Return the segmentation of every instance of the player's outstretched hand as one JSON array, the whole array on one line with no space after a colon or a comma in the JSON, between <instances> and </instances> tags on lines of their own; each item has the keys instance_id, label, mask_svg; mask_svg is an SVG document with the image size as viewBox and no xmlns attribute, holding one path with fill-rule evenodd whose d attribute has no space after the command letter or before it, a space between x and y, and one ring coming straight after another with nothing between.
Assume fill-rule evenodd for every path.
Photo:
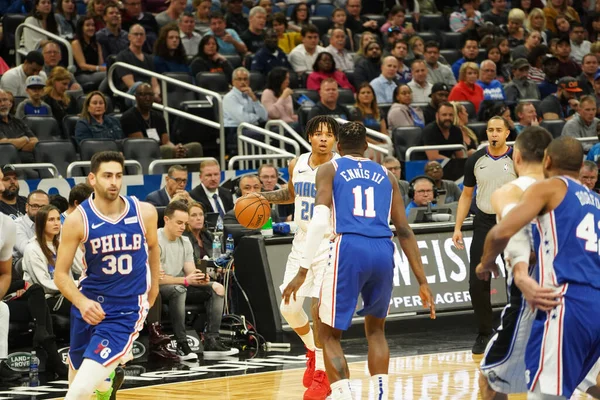
<instances>
[{"instance_id":1,"label":"player's outstretched hand","mask_svg":"<svg viewBox=\"0 0 600 400\"><path fill-rule=\"evenodd\" d=\"M499 268L497 264L494 264L491 268L491 270L489 269L484 268L482 264L480 262L477 266L475 271L478 279L480 280L487 281L490 279L491 275L495 278L499 276L500 272Z\"/></svg>"},{"instance_id":2,"label":"player's outstretched hand","mask_svg":"<svg viewBox=\"0 0 600 400\"><path fill-rule=\"evenodd\" d=\"M290 297L293 295L294 302L296 299L296 294L297 292L304 282L306 277L306 273L302 273L303 267L297 274L287 286L284 290L282 296L285 305L289 304Z\"/></svg>"},{"instance_id":3,"label":"player's outstretched hand","mask_svg":"<svg viewBox=\"0 0 600 400\"><path fill-rule=\"evenodd\" d=\"M464 245L462 232L460 231L455 231L452 238L453 242L455 247L460 250L464 249Z\"/></svg>"},{"instance_id":4,"label":"player's outstretched hand","mask_svg":"<svg viewBox=\"0 0 600 400\"><path fill-rule=\"evenodd\" d=\"M100 303L94 301L86 298L78 307L83 319L90 325L97 325L105 318L105 314Z\"/></svg>"},{"instance_id":5,"label":"player's outstretched hand","mask_svg":"<svg viewBox=\"0 0 600 400\"><path fill-rule=\"evenodd\" d=\"M533 309L538 309L544 311L550 311L557 306L561 304L561 300L562 294L551 288L545 288L540 286L537 281L529 276L521 277L517 280L515 282L521 291L523 296Z\"/></svg>"},{"instance_id":6,"label":"player's outstretched hand","mask_svg":"<svg viewBox=\"0 0 600 400\"><path fill-rule=\"evenodd\" d=\"M419 295L421 299L423 306L430 309L430 318L435 320L436 316L435 307L435 303L433 295L428 284L420 285L419 291Z\"/></svg>"}]
</instances>

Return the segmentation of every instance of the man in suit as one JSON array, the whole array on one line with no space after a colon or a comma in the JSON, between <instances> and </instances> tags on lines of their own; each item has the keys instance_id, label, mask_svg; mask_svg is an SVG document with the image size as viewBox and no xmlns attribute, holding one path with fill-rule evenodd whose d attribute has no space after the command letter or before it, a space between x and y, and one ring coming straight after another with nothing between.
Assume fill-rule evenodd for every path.
<instances>
[{"instance_id":1,"label":"man in suit","mask_svg":"<svg viewBox=\"0 0 600 400\"><path fill-rule=\"evenodd\" d=\"M241 177L238 183L239 193L240 197L246 196L247 194L254 193L260 193L262 188L261 182L258 176L253 174L249 174ZM235 215L235 211L233 209L226 213L223 222L225 224L239 224ZM279 215L276 209L271 208L271 215L272 221L277 222L279 221Z\"/></svg>"},{"instance_id":2,"label":"man in suit","mask_svg":"<svg viewBox=\"0 0 600 400\"><path fill-rule=\"evenodd\" d=\"M201 183L189 193L191 197L202 204L208 212L218 212L223 219L225 214L234 207L233 199L232 195L228 189L220 187L221 175L220 166L216 160L203 161L200 165L200 177Z\"/></svg>"},{"instance_id":3,"label":"man in suit","mask_svg":"<svg viewBox=\"0 0 600 400\"><path fill-rule=\"evenodd\" d=\"M188 180L188 172L187 167L180 165L174 165L169 168L165 182L165 186L159 190L149 193L145 201L155 206L167 206L175 195L180 192L185 192L185 188Z\"/></svg>"}]
</instances>

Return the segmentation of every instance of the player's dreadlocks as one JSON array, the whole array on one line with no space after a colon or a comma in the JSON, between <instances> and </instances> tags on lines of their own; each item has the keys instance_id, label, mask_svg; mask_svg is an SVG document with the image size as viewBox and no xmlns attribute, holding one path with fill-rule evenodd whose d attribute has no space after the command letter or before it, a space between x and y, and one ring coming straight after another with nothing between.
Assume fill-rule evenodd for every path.
<instances>
[{"instance_id":1,"label":"player's dreadlocks","mask_svg":"<svg viewBox=\"0 0 600 400\"><path fill-rule=\"evenodd\" d=\"M339 143L342 148L346 150L357 150L360 152L362 152L366 143L366 129L362 123L358 122L348 122L341 126L339 134Z\"/></svg>"},{"instance_id":2,"label":"player's dreadlocks","mask_svg":"<svg viewBox=\"0 0 600 400\"><path fill-rule=\"evenodd\" d=\"M316 116L309 120L306 125L305 130L308 138L317 132L320 132L321 124L325 125L333 133L336 140L338 139L339 132L340 126L334 118L330 116Z\"/></svg>"}]
</instances>

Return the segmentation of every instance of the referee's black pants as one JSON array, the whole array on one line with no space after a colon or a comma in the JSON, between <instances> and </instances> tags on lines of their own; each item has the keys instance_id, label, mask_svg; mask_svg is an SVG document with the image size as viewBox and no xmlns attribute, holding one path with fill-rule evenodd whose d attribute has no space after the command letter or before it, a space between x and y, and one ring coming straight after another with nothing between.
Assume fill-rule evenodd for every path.
<instances>
[{"instance_id":1,"label":"referee's black pants","mask_svg":"<svg viewBox=\"0 0 600 400\"><path fill-rule=\"evenodd\" d=\"M491 280L485 281L478 279L475 271L477 266L481 260L485 239L487 234L496 223L496 214L488 214L478 211L474 218L473 227L473 237L470 249L470 264L469 291L473 308L477 321L479 334L489 336L493 330L493 319L490 290L491 288Z\"/></svg>"}]
</instances>

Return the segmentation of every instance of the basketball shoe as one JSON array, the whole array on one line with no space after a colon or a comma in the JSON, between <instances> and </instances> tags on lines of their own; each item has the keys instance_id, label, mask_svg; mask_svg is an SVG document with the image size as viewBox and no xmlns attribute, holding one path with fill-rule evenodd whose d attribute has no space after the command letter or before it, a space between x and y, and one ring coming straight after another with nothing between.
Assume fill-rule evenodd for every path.
<instances>
[{"instance_id":1,"label":"basketball shoe","mask_svg":"<svg viewBox=\"0 0 600 400\"><path fill-rule=\"evenodd\" d=\"M306 369L304 373L303 380L303 385L305 388L309 388L313 382L313 378L315 371L315 352L307 349L306 356L307 359L306 364Z\"/></svg>"},{"instance_id":2,"label":"basketball shoe","mask_svg":"<svg viewBox=\"0 0 600 400\"><path fill-rule=\"evenodd\" d=\"M331 392L331 388L325 371L317 370L314 374L312 382L309 388L305 391L303 399L306 400L325 400Z\"/></svg>"}]
</instances>

